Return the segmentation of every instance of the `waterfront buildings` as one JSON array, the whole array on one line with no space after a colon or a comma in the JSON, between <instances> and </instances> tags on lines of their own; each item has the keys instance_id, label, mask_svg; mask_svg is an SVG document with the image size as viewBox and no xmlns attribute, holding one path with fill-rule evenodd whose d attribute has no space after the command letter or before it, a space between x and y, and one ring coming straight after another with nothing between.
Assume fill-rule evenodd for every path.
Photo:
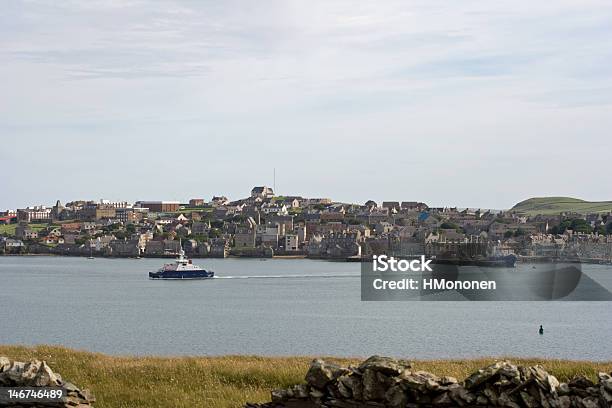
<instances>
[{"instance_id":1,"label":"waterfront buildings","mask_svg":"<svg viewBox=\"0 0 612 408\"><path fill-rule=\"evenodd\" d=\"M91 246L95 252L109 256L171 256L179 250L180 241L191 256L269 256L273 254L301 255L320 258L343 258L382 253L407 256L426 252L432 254L456 252L468 243L482 255L494 246L499 253L559 259L570 256L597 261L612 261L612 213L542 215L528 216L507 211L496 211L447 207L433 209L419 201L384 201L379 205L371 199L363 204L334 202L330 199L287 196L277 197L269 187L259 186L252 189L247 197L233 201L224 196L214 196L208 203L199 197L181 205L178 201L99 201L75 200L62 205L58 200L54 207L36 206L2 214L3 251L47 252L70 255L89 255ZM22 242L23 246L7 249L7 238Z\"/></svg>"}]
</instances>

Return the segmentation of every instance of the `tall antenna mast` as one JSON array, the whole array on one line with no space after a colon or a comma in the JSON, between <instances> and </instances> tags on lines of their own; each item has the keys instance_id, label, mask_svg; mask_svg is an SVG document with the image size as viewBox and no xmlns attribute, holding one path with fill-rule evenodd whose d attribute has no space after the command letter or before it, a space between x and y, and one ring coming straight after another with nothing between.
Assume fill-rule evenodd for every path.
<instances>
[{"instance_id":1,"label":"tall antenna mast","mask_svg":"<svg viewBox=\"0 0 612 408\"><path fill-rule=\"evenodd\" d=\"M273 169L273 190L275 195L276 195L276 191L275 178L275 166Z\"/></svg>"}]
</instances>

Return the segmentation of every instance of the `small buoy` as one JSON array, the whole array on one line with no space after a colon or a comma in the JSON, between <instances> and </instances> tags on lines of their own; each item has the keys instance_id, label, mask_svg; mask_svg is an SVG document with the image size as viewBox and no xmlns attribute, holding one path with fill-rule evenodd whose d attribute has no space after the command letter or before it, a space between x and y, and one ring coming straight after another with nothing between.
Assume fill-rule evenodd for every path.
<instances>
[{"instance_id":1,"label":"small buoy","mask_svg":"<svg viewBox=\"0 0 612 408\"><path fill-rule=\"evenodd\" d=\"M542 325L540 325L539 332L540 335L543 335L544 334L544 330Z\"/></svg>"}]
</instances>

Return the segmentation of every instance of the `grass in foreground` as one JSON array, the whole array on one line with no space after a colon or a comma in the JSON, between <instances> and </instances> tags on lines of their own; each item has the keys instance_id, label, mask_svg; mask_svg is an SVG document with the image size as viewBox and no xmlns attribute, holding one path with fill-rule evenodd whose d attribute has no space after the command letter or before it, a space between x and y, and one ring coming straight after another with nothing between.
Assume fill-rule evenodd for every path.
<instances>
[{"instance_id":1,"label":"grass in foreground","mask_svg":"<svg viewBox=\"0 0 612 408\"><path fill-rule=\"evenodd\" d=\"M266 357L244 356L200 357L117 357L50 346L27 347L23 346L0 346L0 355L22 361L34 358L47 361L52 369L81 388L89 388L97 398L96 408L116 408L157 407L172 408L200 406L214 408L242 407L245 402L261 402L269 400L270 390L302 382L312 357ZM521 359L510 358L515 363L529 365L541 364L552 374L565 381L577 374L583 374L595 380L597 372L612 372L612 362L599 363L555 360ZM429 371L438 375L449 375L461 379L496 360L487 358L473 360L417 361L412 364L415 369ZM345 365L360 362L355 359L329 359Z\"/></svg>"}]
</instances>

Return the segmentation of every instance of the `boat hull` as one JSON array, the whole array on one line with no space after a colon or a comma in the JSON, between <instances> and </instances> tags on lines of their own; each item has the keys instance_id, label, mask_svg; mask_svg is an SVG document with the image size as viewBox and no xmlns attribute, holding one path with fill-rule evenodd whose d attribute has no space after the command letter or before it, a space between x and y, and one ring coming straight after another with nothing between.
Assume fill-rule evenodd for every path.
<instances>
[{"instance_id":1,"label":"boat hull","mask_svg":"<svg viewBox=\"0 0 612 408\"><path fill-rule=\"evenodd\" d=\"M167 271L149 272L149 279L178 280L194 280L209 279L214 277L214 272L210 271L202 270L198 270L194 271Z\"/></svg>"}]
</instances>

